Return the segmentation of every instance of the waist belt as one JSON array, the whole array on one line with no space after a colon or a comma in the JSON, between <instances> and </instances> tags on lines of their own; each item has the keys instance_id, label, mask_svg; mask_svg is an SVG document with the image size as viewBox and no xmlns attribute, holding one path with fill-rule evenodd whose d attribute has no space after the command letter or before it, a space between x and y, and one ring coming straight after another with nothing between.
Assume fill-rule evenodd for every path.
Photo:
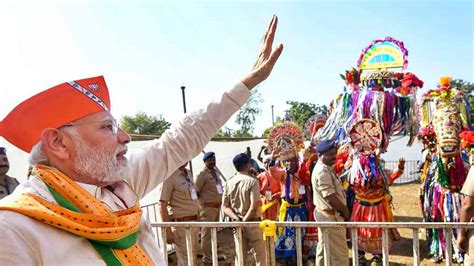
<instances>
[{"instance_id":1,"label":"waist belt","mask_svg":"<svg viewBox=\"0 0 474 266\"><path fill-rule=\"evenodd\" d=\"M361 205L366 206L376 206L383 202L387 198L384 196L379 198L373 199L368 199L357 196L356 195L356 199Z\"/></svg>"},{"instance_id":2,"label":"waist belt","mask_svg":"<svg viewBox=\"0 0 474 266\"><path fill-rule=\"evenodd\" d=\"M336 211L334 210L324 210L317 207L315 207L317 211L326 215L332 215L332 216L336 215Z\"/></svg>"},{"instance_id":3,"label":"waist belt","mask_svg":"<svg viewBox=\"0 0 474 266\"><path fill-rule=\"evenodd\" d=\"M220 208L221 206L221 204L217 203L203 203L203 205L202 203L203 207L216 208Z\"/></svg>"},{"instance_id":4,"label":"waist belt","mask_svg":"<svg viewBox=\"0 0 474 266\"><path fill-rule=\"evenodd\" d=\"M194 216L186 216L174 219L172 220L176 222L191 221L196 221L198 220L198 216L196 215L192 215Z\"/></svg>"}]
</instances>

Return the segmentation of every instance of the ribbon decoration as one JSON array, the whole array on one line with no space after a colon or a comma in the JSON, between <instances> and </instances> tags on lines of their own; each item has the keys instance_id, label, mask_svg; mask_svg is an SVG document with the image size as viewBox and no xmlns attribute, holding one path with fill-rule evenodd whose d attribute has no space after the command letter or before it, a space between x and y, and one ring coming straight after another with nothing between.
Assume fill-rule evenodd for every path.
<instances>
[{"instance_id":1,"label":"ribbon decoration","mask_svg":"<svg viewBox=\"0 0 474 266\"><path fill-rule=\"evenodd\" d=\"M266 240L267 237L273 237L275 241L276 239L276 222L271 220L264 220L260 222L259 226L263 232L263 240Z\"/></svg>"}]
</instances>

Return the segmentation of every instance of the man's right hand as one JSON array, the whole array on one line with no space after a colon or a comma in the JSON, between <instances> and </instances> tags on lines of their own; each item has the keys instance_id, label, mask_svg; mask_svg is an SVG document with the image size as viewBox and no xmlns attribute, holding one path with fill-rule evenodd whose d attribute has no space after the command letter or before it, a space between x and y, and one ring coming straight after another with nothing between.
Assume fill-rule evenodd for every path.
<instances>
[{"instance_id":1,"label":"man's right hand","mask_svg":"<svg viewBox=\"0 0 474 266\"><path fill-rule=\"evenodd\" d=\"M269 76L283 49L283 45L279 44L276 49L272 52L272 47L277 26L278 18L274 15L270 23L267 31L263 40L262 50L261 51L251 71L247 76L242 79L242 83L250 90L263 81Z\"/></svg>"},{"instance_id":2,"label":"man's right hand","mask_svg":"<svg viewBox=\"0 0 474 266\"><path fill-rule=\"evenodd\" d=\"M167 244L171 244L174 243L174 236L171 230L172 229L168 227L167 229L166 227L166 239Z\"/></svg>"}]
</instances>

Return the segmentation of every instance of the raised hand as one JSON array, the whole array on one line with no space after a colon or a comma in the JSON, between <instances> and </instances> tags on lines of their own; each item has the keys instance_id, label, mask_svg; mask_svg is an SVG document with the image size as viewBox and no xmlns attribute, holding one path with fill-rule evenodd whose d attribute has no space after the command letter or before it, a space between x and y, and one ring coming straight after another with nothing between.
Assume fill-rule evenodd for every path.
<instances>
[{"instance_id":1,"label":"raised hand","mask_svg":"<svg viewBox=\"0 0 474 266\"><path fill-rule=\"evenodd\" d=\"M274 15L271 20L263 41L262 49L251 71L247 76L242 79L242 83L250 90L251 89L263 81L269 76L283 49L283 45L279 44L276 49L272 52L272 47L277 26L278 20L277 16Z\"/></svg>"}]
</instances>

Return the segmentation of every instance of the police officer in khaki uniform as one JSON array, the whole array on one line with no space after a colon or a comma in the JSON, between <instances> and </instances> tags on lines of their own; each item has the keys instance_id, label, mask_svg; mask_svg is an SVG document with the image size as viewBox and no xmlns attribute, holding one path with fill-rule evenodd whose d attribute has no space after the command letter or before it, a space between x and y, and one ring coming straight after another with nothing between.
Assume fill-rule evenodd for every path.
<instances>
[{"instance_id":1,"label":"police officer in khaki uniform","mask_svg":"<svg viewBox=\"0 0 474 266\"><path fill-rule=\"evenodd\" d=\"M319 155L319 159L313 170L312 177L312 184L314 193L313 198L313 202L315 206L314 216L316 221L321 222L327 222L331 221L338 222L348 221L350 218L350 214L346 204L345 193L341 182L334 171L333 166L336 161L337 147L333 141L325 140L317 145L316 150ZM346 229L342 227L340 228L318 228L319 241L316 252L316 265L324 265L324 247L325 243L322 232L326 231L330 239L328 244L330 255L330 265L336 266L349 264L348 253L348 249L346 241Z\"/></svg>"},{"instance_id":2,"label":"police officer in khaki uniform","mask_svg":"<svg viewBox=\"0 0 474 266\"><path fill-rule=\"evenodd\" d=\"M6 148L2 147L0 147L0 199L1 199L11 194L19 184L19 182L14 178L7 175L7 173L9 170L9 161L6 152Z\"/></svg>"},{"instance_id":3,"label":"police officer in khaki uniform","mask_svg":"<svg viewBox=\"0 0 474 266\"><path fill-rule=\"evenodd\" d=\"M245 153L240 153L234 157L233 161L237 174L228 180L225 185L222 200L222 207L225 214L235 221L260 221L259 207L260 197L259 193L260 189L259 181L256 177L249 175L252 170L249 158ZM265 252L265 243L263 239L262 232L259 227L244 227L242 233L242 245L244 257L244 265L267 265L267 260ZM248 261L250 256L245 255L253 248L255 263ZM237 238L233 237L238 246Z\"/></svg>"},{"instance_id":4,"label":"police officer in khaki uniform","mask_svg":"<svg viewBox=\"0 0 474 266\"><path fill-rule=\"evenodd\" d=\"M219 220L223 189L222 183L218 176L216 166L216 158L214 152L208 152L204 154L203 159L205 165L196 178L195 185L202 211L200 220L207 222L218 222ZM201 248L203 255L203 263L212 263L211 238L211 228L206 227L202 228L201 243Z\"/></svg>"},{"instance_id":5,"label":"police officer in khaki uniform","mask_svg":"<svg viewBox=\"0 0 474 266\"><path fill-rule=\"evenodd\" d=\"M194 184L191 177L185 167L184 164L158 187L158 194L160 206L160 212L162 221L167 222L171 221L176 222L194 222L198 220L199 208L198 198ZM174 243L179 265L180 266L188 265L186 242L186 229L181 227L179 228L168 228L166 232L167 240L169 244ZM195 227L191 229L192 234L193 259L193 265L197 265L197 249L199 228Z\"/></svg>"}]
</instances>

